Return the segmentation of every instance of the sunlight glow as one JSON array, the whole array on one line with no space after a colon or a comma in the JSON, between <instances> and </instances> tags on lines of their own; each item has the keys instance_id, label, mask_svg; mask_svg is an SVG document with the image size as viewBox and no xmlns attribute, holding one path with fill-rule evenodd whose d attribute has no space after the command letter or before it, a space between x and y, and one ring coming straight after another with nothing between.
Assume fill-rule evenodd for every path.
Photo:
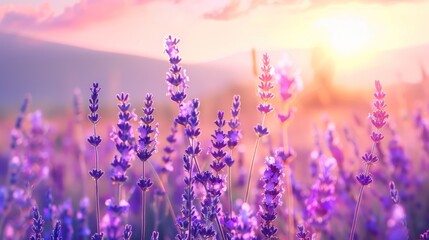
<instances>
[{"instance_id":1,"label":"sunlight glow","mask_svg":"<svg viewBox=\"0 0 429 240\"><path fill-rule=\"evenodd\" d=\"M322 36L332 50L335 55L342 57L346 57L355 55L365 51L368 46L370 39L371 33L367 23L365 19L353 16L333 16L322 19L316 23L317 28L318 28L322 35Z\"/></svg>"}]
</instances>

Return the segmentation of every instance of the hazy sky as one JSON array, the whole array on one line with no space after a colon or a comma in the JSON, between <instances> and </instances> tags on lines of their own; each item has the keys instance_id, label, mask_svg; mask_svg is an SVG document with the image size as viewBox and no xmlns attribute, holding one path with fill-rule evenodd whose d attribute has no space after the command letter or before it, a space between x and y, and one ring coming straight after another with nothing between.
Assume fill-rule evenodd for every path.
<instances>
[{"instance_id":1,"label":"hazy sky","mask_svg":"<svg viewBox=\"0 0 429 240\"><path fill-rule=\"evenodd\" d=\"M338 52L359 51L373 51L414 46L429 43L429 32L427 28L429 5L429 1L380 1L300 0L159 0L55 0L48 1L37 0L0 0L0 31L16 33L51 41L95 49L135 54L159 58L163 58L163 38L170 34L182 39L180 47L183 57L192 62L206 61L249 50L254 47L261 50L271 50L287 48L311 48L321 41L326 41L337 46Z\"/></svg>"}]
</instances>

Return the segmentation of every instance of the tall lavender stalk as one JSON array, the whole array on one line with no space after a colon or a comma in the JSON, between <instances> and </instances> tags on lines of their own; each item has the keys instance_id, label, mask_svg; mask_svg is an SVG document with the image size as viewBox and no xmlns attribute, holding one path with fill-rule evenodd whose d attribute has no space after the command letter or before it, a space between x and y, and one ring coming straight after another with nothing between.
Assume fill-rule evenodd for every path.
<instances>
[{"instance_id":1,"label":"tall lavender stalk","mask_svg":"<svg viewBox=\"0 0 429 240\"><path fill-rule=\"evenodd\" d=\"M225 162L228 167L228 189L229 205L229 209L230 217L232 217L232 211L233 213L232 205L233 207L232 201L233 203L232 194L232 167L235 161L233 157L233 151L236 147L240 138L240 130L238 129L240 126L240 122L238 117L240 110L240 96L236 94L233 98L233 103L231 109L231 113L232 117L228 122L230 129L227 133L227 145L230 150L229 154L225 158Z\"/></svg>"},{"instance_id":2,"label":"tall lavender stalk","mask_svg":"<svg viewBox=\"0 0 429 240\"><path fill-rule=\"evenodd\" d=\"M141 239L143 240L145 238L146 228L146 216L145 212L146 204L146 193L153 184L149 178L145 178L145 163L152 155L156 151L158 130L158 124L154 129L151 125L154 120L153 114L154 110L153 106L153 95L147 93L143 109L144 115L140 119L141 121L139 129L138 127L139 136L137 148L137 155L142 162L142 175L139 179L137 183L141 190L142 205L141 208Z\"/></svg>"},{"instance_id":3,"label":"tall lavender stalk","mask_svg":"<svg viewBox=\"0 0 429 240\"><path fill-rule=\"evenodd\" d=\"M165 40L165 51L169 57L169 61L172 65L167 73L166 77L166 81L168 85L168 95L170 96L171 100L179 104L181 104L185 99L187 95L186 95L185 91L188 87L188 82L189 80L184 69L179 65L182 59L178 56L179 52L177 45L180 41L179 39L168 36Z\"/></svg>"},{"instance_id":4,"label":"tall lavender stalk","mask_svg":"<svg viewBox=\"0 0 429 240\"><path fill-rule=\"evenodd\" d=\"M166 80L168 87L168 95L170 95L171 100L175 102L179 105L179 115L176 120L177 123L182 125L186 128L185 133L189 143L189 145L185 152L184 161L184 166L189 175L185 179L186 188L183 196L184 202L187 206L182 207L182 214L188 216L188 223L183 218L177 221L181 232L177 237L183 239L184 235L183 229L189 229L187 238L192 238L192 218L194 210L193 211L192 200L194 199L193 184L195 180L192 174L195 165L198 174L202 174L196 156L201 152L200 143L195 139L200 135L199 120L198 116L199 114L198 108L200 104L199 99L194 99L185 103L183 102L186 98L185 90L189 87L188 84L189 79L186 74L186 73L179 64L181 60L178 54L179 52L177 45L180 40L169 36L165 40L165 51L169 57L169 61L172 65L166 75ZM222 232L222 230L218 216L216 215L216 222L220 232ZM225 235L221 234L223 240ZM205 186L206 194L208 189Z\"/></svg>"},{"instance_id":5,"label":"tall lavender stalk","mask_svg":"<svg viewBox=\"0 0 429 240\"><path fill-rule=\"evenodd\" d=\"M289 234L288 238L292 239L294 235L294 209L292 185L292 176L291 161L292 151L289 145L288 126L296 109L290 106L293 98L301 88L301 79L299 74L292 69L292 65L288 59L284 59L276 70L276 76L279 86L279 91L282 107L278 114L278 119L280 120L282 129L282 135L283 149L290 157L284 160L285 165L286 179L285 183L286 187L286 201L288 213L288 218L287 220L288 226L287 230Z\"/></svg>"},{"instance_id":6,"label":"tall lavender stalk","mask_svg":"<svg viewBox=\"0 0 429 240\"><path fill-rule=\"evenodd\" d=\"M369 185L373 180L370 173L370 167L378 161L378 157L375 155L374 151L376 146L384 137L380 130L384 125L385 127L388 115L384 109L386 105L384 101L385 94L382 90L382 87L378 79L375 83L375 94L374 92L375 101L373 105L375 109L370 116L371 123L376 129L371 133L370 137L373 142L370 152L365 153L362 158L365 164L365 170L356 177L361 186L359 194L354 213L351 230L349 237L349 240L353 240L356 229L356 225L358 217L360 205L362 201L363 192L365 186Z\"/></svg>"},{"instance_id":7,"label":"tall lavender stalk","mask_svg":"<svg viewBox=\"0 0 429 240\"><path fill-rule=\"evenodd\" d=\"M265 162L266 166L262 179L264 183L264 189L262 202L260 206L260 215L262 219L261 230L266 239L271 239L274 237L278 230L273 224L273 222L276 218L276 209L281 203L281 198L283 190L283 183L282 179L284 175L284 168L280 157L268 157Z\"/></svg>"},{"instance_id":8,"label":"tall lavender stalk","mask_svg":"<svg viewBox=\"0 0 429 240\"><path fill-rule=\"evenodd\" d=\"M53 240L62 240L63 238L61 236L61 225L60 221L57 221L55 224L55 226L52 232L51 237L50 239Z\"/></svg>"},{"instance_id":9,"label":"tall lavender stalk","mask_svg":"<svg viewBox=\"0 0 429 240\"><path fill-rule=\"evenodd\" d=\"M117 190L116 205L119 206L121 201L121 187L128 178L126 172L131 166L131 162L134 157L134 140L133 129L130 123L131 120L135 118L135 114L130 111L129 95L125 93L121 93L116 96L118 103L119 114L118 115L119 119L117 124L118 130L111 133L111 138L115 144L116 148L120 155L115 155L114 159L111 164L113 168L111 179L112 182L117 185Z\"/></svg>"},{"instance_id":10,"label":"tall lavender stalk","mask_svg":"<svg viewBox=\"0 0 429 240\"><path fill-rule=\"evenodd\" d=\"M98 111L99 107L98 103L99 103L98 95L100 90L98 83L93 83L93 87L90 88L91 92L91 96L89 100L89 108L90 112L88 116L89 119L93 125L93 135L88 138L88 142L94 147L95 155L95 168L90 171L89 173L95 181L95 190L96 212L96 224L97 230L96 234L103 235L100 231L100 217L99 194L99 190L98 181L104 173L99 167L98 150L98 146L101 142L101 138L96 132L96 126L99 121L99 116Z\"/></svg>"},{"instance_id":11,"label":"tall lavender stalk","mask_svg":"<svg viewBox=\"0 0 429 240\"><path fill-rule=\"evenodd\" d=\"M269 134L268 128L264 126L265 119L267 114L273 111L273 107L268 101L274 97L274 94L270 91L274 87L272 79L273 78L272 71L272 67L270 64L270 59L268 54L263 54L263 65L261 68L262 72L260 76L259 75L260 82L258 85L258 94L262 101L257 108L262 114L262 118L261 123L256 126L254 130L257 135L255 146L253 152L250 169L248 177L247 185L246 189L245 200L246 204L248 201L249 193L253 171L254 164L258 147L261 137Z\"/></svg>"},{"instance_id":12,"label":"tall lavender stalk","mask_svg":"<svg viewBox=\"0 0 429 240\"><path fill-rule=\"evenodd\" d=\"M32 229L34 233L30 238L30 240L43 240L43 229L44 221L42 217L39 212L38 207L34 206L32 210L33 216L33 222Z\"/></svg>"}]
</instances>

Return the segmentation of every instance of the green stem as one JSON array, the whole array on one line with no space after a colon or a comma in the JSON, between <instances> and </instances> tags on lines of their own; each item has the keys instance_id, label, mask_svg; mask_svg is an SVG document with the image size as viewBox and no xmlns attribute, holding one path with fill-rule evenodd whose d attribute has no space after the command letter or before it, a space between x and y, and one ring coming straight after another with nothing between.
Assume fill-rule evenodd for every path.
<instances>
[{"instance_id":1,"label":"green stem","mask_svg":"<svg viewBox=\"0 0 429 240\"><path fill-rule=\"evenodd\" d=\"M256 156L257 151L261 137L259 134L258 134L252 156L251 164L247 184L245 198L245 203L248 203L249 192L250 188L251 181L253 173L254 164ZM266 115L267 114L263 114L261 125L263 127Z\"/></svg>"}]
</instances>

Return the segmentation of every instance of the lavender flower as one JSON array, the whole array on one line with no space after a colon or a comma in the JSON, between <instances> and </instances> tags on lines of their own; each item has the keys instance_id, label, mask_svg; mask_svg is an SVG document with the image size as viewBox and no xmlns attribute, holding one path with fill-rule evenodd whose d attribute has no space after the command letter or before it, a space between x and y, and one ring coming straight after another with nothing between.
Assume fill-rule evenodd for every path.
<instances>
[{"instance_id":1,"label":"lavender flower","mask_svg":"<svg viewBox=\"0 0 429 240\"><path fill-rule=\"evenodd\" d=\"M258 86L258 90L259 90L258 94L262 101L263 102L258 105L258 110L263 114L268 114L274 109L268 101L274 98L274 94L270 90L274 87L272 79L273 78L272 71L272 67L270 64L270 60L269 55L265 53L263 56L263 66L261 67L262 73L259 77L261 81Z\"/></svg>"},{"instance_id":2,"label":"lavender flower","mask_svg":"<svg viewBox=\"0 0 429 240\"><path fill-rule=\"evenodd\" d=\"M171 100L180 104L184 101L187 96L185 92L188 87L188 83L189 79L187 75L186 76L186 71L182 69L182 66L180 66L181 59L179 56L179 51L177 45L180 41L179 39L173 38L169 35L165 40L165 51L169 57L169 61L172 65L167 73L166 80L168 87L168 95L170 96Z\"/></svg>"},{"instance_id":3,"label":"lavender flower","mask_svg":"<svg viewBox=\"0 0 429 240\"><path fill-rule=\"evenodd\" d=\"M374 92L375 101L373 105L375 109L370 116L370 120L372 124L376 130L371 133L370 137L373 142L371 149L369 153L365 153L362 159L364 162L366 167L364 172L359 174L356 178L361 185L361 187L354 214L349 240L353 240L356 228L356 224L360 206L363 194L364 187L369 184L373 181L371 176L369 172L370 166L377 162L378 158L374 154L374 150L376 146L384 137L380 130L386 123L388 115L384 109L386 105L384 101L385 94L382 90L382 87L378 79L375 83L375 94Z\"/></svg>"},{"instance_id":4,"label":"lavender flower","mask_svg":"<svg viewBox=\"0 0 429 240\"><path fill-rule=\"evenodd\" d=\"M139 132L139 136L137 148L137 155L142 162L142 175L139 179L137 183L141 190L142 196L141 194L142 199L141 214L142 220L141 224L142 228L141 234L141 238L144 239L146 227L146 222L145 213L146 203L145 205L146 198L145 194L153 184L149 178L145 178L145 163L152 155L157 149L158 123L154 129L151 125L154 120L153 114L154 110L153 106L153 95L147 93L143 110L144 116L140 118L141 122L138 130Z\"/></svg>"},{"instance_id":5,"label":"lavender flower","mask_svg":"<svg viewBox=\"0 0 429 240\"><path fill-rule=\"evenodd\" d=\"M334 176L332 175L333 169L337 164L336 160L334 158L330 158L322 157L320 160L321 168L322 170L317 180L311 189L311 193L305 202L307 214L306 218L307 222L319 232L326 228L326 226L332 215L336 198L335 197L335 190L336 180Z\"/></svg>"},{"instance_id":6,"label":"lavender flower","mask_svg":"<svg viewBox=\"0 0 429 240\"><path fill-rule=\"evenodd\" d=\"M224 112L218 112L218 118L215 122L217 129L216 129L214 134L212 134L212 141L211 139L212 147L211 154L214 159L214 161L209 165L216 174L217 176L226 166L226 162L222 161L225 156L226 156L226 152L222 149L227 146L226 139L226 135L223 130L222 128L225 126L226 122L224 119Z\"/></svg>"},{"instance_id":7,"label":"lavender flower","mask_svg":"<svg viewBox=\"0 0 429 240\"><path fill-rule=\"evenodd\" d=\"M38 207L34 206L32 210L33 216L33 222L32 229L34 233L30 238L30 240L41 240L43 239L42 235L43 233L43 229L44 221L42 218L42 217L39 212Z\"/></svg>"},{"instance_id":8,"label":"lavender flower","mask_svg":"<svg viewBox=\"0 0 429 240\"><path fill-rule=\"evenodd\" d=\"M231 109L231 113L232 117L231 118L228 122L228 127L229 125L230 129L227 133L227 144L230 150L233 150L238 144L238 142L241 136L240 135L240 130L238 129L240 126L240 122L239 118L240 108L241 103L240 102L240 96L236 94L233 98L233 101Z\"/></svg>"},{"instance_id":9,"label":"lavender flower","mask_svg":"<svg viewBox=\"0 0 429 240\"><path fill-rule=\"evenodd\" d=\"M267 101L271 100L274 96L270 89L274 88L272 78L273 78L272 71L272 67L270 64L270 60L268 54L263 54L263 66L261 67L262 73L259 77L261 81L258 85L258 94L263 103L258 104L258 109L262 115L262 119L261 123L254 127L254 130L257 136L257 138L254 149L252 157L251 164L247 184L245 198L245 202L248 202L248 199L253 170L255 158L256 158L257 149L259 144L260 138L264 136L269 134L268 128L263 126L264 124L266 115L272 111L273 109L272 105Z\"/></svg>"},{"instance_id":10,"label":"lavender flower","mask_svg":"<svg viewBox=\"0 0 429 240\"><path fill-rule=\"evenodd\" d=\"M93 126L93 135L88 138L88 142L94 147L95 155L95 168L90 171L89 173L95 181L95 190L96 212L96 221L97 233L101 235L100 230L100 217L99 196L99 192L98 181L104 173L99 167L98 154L98 147L101 142L101 138L96 132L96 125L99 121L99 117L98 113L99 105L98 106L99 101L98 97L100 89L98 83L93 83L93 87L90 88L91 92L91 96L89 100L89 108L90 112L87 118L92 122Z\"/></svg>"},{"instance_id":11,"label":"lavender flower","mask_svg":"<svg viewBox=\"0 0 429 240\"><path fill-rule=\"evenodd\" d=\"M267 157L266 162L265 160L266 168L264 174L261 180L264 182L264 189L263 198L262 202L260 206L260 215L262 219L261 230L262 234L268 239L274 237L278 230L273 224L273 222L276 218L277 214L276 209L281 203L281 197L283 190L283 182L281 179L284 175L284 168L279 158Z\"/></svg>"},{"instance_id":12,"label":"lavender flower","mask_svg":"<svg viewBox=\"0 0 429 240\"><path fill-rule=\"evenodd\" d=\"M180 229L180 233L176 237L180 239L192 238L193 221L195 221L195 208L192 203L195 198L193 187L195 180L192 174L193 172L193 163L197 164L196 157L201 151L200 144L196 139L200 135L199 122L199 110L198 112L199 102L198 98L181 105L179 116L176 118L176 122L185 126L185 134L189 140L189 146L185 149L185 154L183 158L184 162L184 168L188 175L184 177L185 186L185 190L182 196L183 201L182 210L182 217L179 217L176 222Z\"/></svg>"},{"instance_id":13,"label":"lavender flower","mask_svg":"<svg viewBox=\"0 0 429 240\"><path fill-rule=\"evenodd\" d=\"M284 110L284 112L278 112L278 118L282 124L288 121L292 116L295 111L295 108L289 108L288 106L291 100L296 94L296 93L302 89L302 81L300 76L298 72L294 70L290 61L285 57L276 69L276 77L278 81L279 87L279 92Z\"/></svg>"},{"instance_id":14,"label":"lavender flower","mask_svg":"<svg viewBox=\"0 0 429 240\"><path fill-rule=\"evenodd\" d=\"M61 233L61 225L60 221L57 221L56 223L50 239L53 240L62 240Z\"/></svg>"},{"instance_id":15,"label":"lavender flower","mask_svg":"<svg viewBox=\"0 0 429 240\"><path fill-rule=\"evenodd\" d=\"M115 143L116 149L119 153L119 155L115 155L111 164L112 168L112 172L110 178L113 184L117 185L117 190L116 201L114 204L113 197L109 203L108 210L110 210L117 214L121 214L127 210L128 204L122 202L126 200L121 199L121 187L128 178L126 172L131 166L131 162L134 158L134 143L135 141L133 133L133 129L130 123L131 120L135 118L135 113L130 111L129 95L125 93L122 93L117 95L119 113L118 115L119 119L117 124L118 130L113 130L111 134L111 140Z\"/></svg>"},{"instance_id":16,"label":"lavender flower","mask_svg":"<svg viewBox=\"0 0 429 240\"><path fill-rule=\"evenodd\" d=\"M196 180L202 184L206 190L206 194L202 204L201 215L202 213L203 222L201 222L201 227L199 227L199 235L204 238L210 238L214 236L215 232L212 225L212 221L218 221L218 215L221 211L220 204L220 197L224 189L225 181L221 173L222 170L226 165L223 159L226 155L226 152L222 149L227 146L226 139L226 135L222 129L226 123L224 119L224 112L218 112L218 118L215 122L217 128L212 136L212 148L210 152L213 158L214 158L210 166L213 172L205 172L197 174ZM224 237L222 227L220 230L222 240Z\"/></svg>"},{"instance_id":17,"label":"lavender flower","mask_svg":"<svg viewBox=\"0 0 429 240\"><path fill-rule=\"evenodd\" d=\"M180 240L191 239L191 232L192 222L195 218L195 208L192 203L195 199L195 194L193 188L193 184L195 181L192 176L191 165L191 158L185 154L183 158L184 162L184 168L186 172L187 172L189 176L185 176L184 180L185 184L185 189L182 195L183 204L181 210L182 216L177 218L176 223L180 231L176 238Z\"/></svg>"},{"instance_id":18,"label":"lavender flower","mask_svg":"<svg viewBox=\"0 0 429 240\"><path fill-rule=\"evenodd\" d=\"M231 119L227 122L230 129L227 133L227 145L230 150L229 155L226 155L224 159L225 162L228 167L228 185L229 207L229 211L231 215L233 211L232 206L232 171L232 166L235 161L233 157L233 151L236 147L241 137L240 130L239 131L240 123L239 119L240 107L241 103L240 102L240 96L236 94L233 98L233 101L231 109Z\"/></svg>"}]
</instances>

